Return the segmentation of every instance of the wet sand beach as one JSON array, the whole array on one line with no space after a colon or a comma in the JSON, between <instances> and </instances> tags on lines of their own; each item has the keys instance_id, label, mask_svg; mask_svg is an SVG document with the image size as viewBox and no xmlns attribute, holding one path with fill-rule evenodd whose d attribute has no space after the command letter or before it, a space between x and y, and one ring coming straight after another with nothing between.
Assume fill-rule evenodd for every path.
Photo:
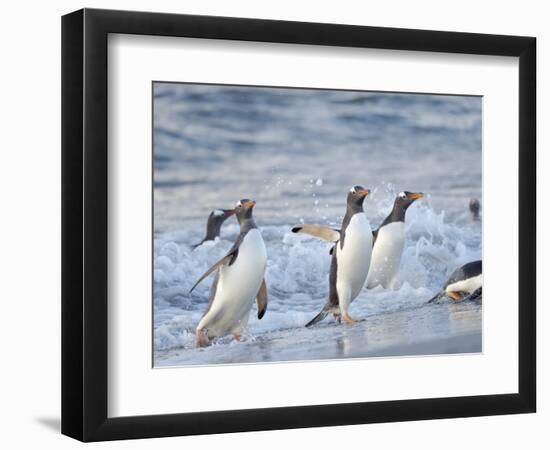
<instances>
[{"instance_id":1,"label":"wet sand beach","mask_svg":"<svg viewBox=\"0 0 550 450\"><path fill-rule=\"evenodd\" d=\"M260 362L313 360L443 354L477 353L482 351L481 327L482 323L481 305L470 304L444 304L431 305L368 317L352 325L340 325L328 320L313 328L297 328L273 331L257 337L247 336L241 343L225 339L207 348L197 348L175 349L156 353L155 367L173 366L244 363Z\"/></svg>"}]
</instances>

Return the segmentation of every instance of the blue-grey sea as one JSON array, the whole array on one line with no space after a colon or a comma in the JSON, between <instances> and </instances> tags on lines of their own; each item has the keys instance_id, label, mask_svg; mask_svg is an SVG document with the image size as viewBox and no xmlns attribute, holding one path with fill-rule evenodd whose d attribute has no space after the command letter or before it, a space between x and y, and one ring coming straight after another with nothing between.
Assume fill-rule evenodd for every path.
<instances>
[{"instance_id":1,"label":"blue-grey sea","mask_svg":"<svg viewBox=\"0 0 550 450\"><path fill-rule=\"evenodd\" d=\"M482 200L482 97L164 83L153 84L154 120L154 349L156 366L315 359L392 354L419 354L445 351L450 346L434 349L433 342L453 342L455 353L481 350L481 305L424 305L454 269L468 261L481 258L481 223L470 220L468 202L473 197ZM367 320L348 328L327 321L313 331L302 326L318 312L327 299L330 257L328 243L290 233L292 225L303 221L339 226L345 211L345 198L349 188L357 183L372 190L364 205L371 227L376 228L390 211L395 195L403 190L422 191L427 196L410 207L406 219L406 241L397 290L366 289L352 304L351 316ZM194 348L194 330L206 306L211 278L199 285L192 295L188 291L201 274L230 248L239 230L235 217L228 219L218 240L191 248L203 238L207 216L214 208L230 208L241 198L256 199L255 215L268 251L267 274L269 307L265 317L258 322L253 311L244 343L223 339L204 349Z\"/></svg>"}]
</instances>

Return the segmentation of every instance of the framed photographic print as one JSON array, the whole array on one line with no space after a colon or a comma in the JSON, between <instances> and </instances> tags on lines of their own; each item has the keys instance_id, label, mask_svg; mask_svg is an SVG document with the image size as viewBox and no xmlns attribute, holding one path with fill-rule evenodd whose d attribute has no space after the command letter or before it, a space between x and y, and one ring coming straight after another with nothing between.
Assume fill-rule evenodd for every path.
<instances>
[{"instance_id":1,"label":"framed photographic print","mask_svg":"<svg viewBox=\"0 0 550 450\"><path fill-rule=\"evenodd\" d=\"M154 437L534 412L536 403L535 354L536 182L535 38L278 21L84 9L62 17L62 162L63 166L62 433L84 441Z\"/></svg>"}]
</instances>

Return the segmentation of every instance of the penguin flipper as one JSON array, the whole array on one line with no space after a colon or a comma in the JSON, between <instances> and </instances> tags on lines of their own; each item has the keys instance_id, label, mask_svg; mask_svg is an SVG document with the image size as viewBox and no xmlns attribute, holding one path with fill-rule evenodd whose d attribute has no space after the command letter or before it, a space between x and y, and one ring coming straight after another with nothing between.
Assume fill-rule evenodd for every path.
<instances>
[{"instance_id":1,"label":"penguin flipper","mask_svg":"<svg viewBox=\"0 0 550 450\"><path fill-rule=\"evenodd\" d=\"M204 239L200 242L191 246L192 251L193 250L197 248L203 244L206 240L206 238Z\"/></svg>"},{"instance_id":2,"label":"penguin flipper","mask_svg":"<svg viewBox=\"0 0 550 450\"><path fill-rule=\"evenodd\" d=\"M262 319L267 309L268 299L267 288L266 283L264 278L261 285L256 297L256 300L258 312L257 313L258 319Z\"/></svg>"},{"instance_id":3,"label":"penguin flipper","mask_svg":"<svg viewBox=\"0 0 550 450\"><path fill-rule=\"evenodd\" d=\"M323 320L328 314L331 308L329 304L328 304L321 310L322 311L304 326L308 328L317 323Z\"/></svg>"},{"instance_id":4,"label":"penguin flipper","mask_svg":"<svg viewBox=\"0 0 550 450\"><path fill-rule=\"evenodd\" d=\"M238 248L232 251L231 251L225 256L208 269L198 280L189 291L190 294L194 290L196 286L202 282L205 278L222 266L226 264L230 266L237 256L238 252Z\"/></svg>"},{"instance_id":5,"label":"penguin flipper","mask_svg":"<svg viewBox=\"0 0 550 450\"><path fill-rule=\"evenodd\" d=\"M319 238L331 242L337 242L340 238L340 230L320 225L310 224L298 224L292 228L292 232L302 234L307 234L311 236Z\"/></svg>"},{"instance_id":6,"label":"penguin flipper","mask_svg":"<svg viewBox=\"0 0 550 450\"><path fill-rule=\"evenodd\" d=\"M481 287L477 289L464 298L463 301L481 301L482 293L482 287Z\"/></svg>"},{"instance_id":7,"label":"penguin flipper","mask_svg":"<svg viewBox=\"0 0 550 450\"><path fill-rule=\"evenodd\" d=\"M427 302L428 304L435 303L440 299L444 297L445 296L445 292L443 291L441 291L439 292Z\"/></svg>"}]
</instances>

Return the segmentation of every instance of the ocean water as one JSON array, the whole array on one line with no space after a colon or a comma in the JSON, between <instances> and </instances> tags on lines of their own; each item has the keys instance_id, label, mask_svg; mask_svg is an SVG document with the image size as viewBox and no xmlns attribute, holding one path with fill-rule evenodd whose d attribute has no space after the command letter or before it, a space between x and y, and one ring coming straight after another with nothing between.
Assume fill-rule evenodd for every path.
<instances>
[{"instance_id":1,"label":"ocean water","mask_svg":"<svg viewBox=\"0 0 550 450\"><path fill-rule=\"evenodd\" d=\"M397 317L408 317L410 330L421 322L422 330L402 334L400 344L481 331L481 309L480 305L426 306L425 302L440 289L450 272L466 262L481 258L481 224L470 220L467 203L472 196L481 199L481 97L456 96L154 83L154 352L156 365L200 364L308 359L307 341L329 344L335 334L347 332L327 320L315 331L302 328L327 302L330 258L328 243L291 233L293 224L305 222L339 226L345 211L345 198L350 187L358 183L372 190L365 202L365 210L372 227L376 228L390 211L396 194L403 190L422 191L427 195L409 208L405 224L406 240L397 290L378 288L363 291L350 307L351 316L389 324ZM231 208L241 197L257 200L254 213L266 244L268 255L266 278L269 296L268 312L260 322L256 319L254 306L244 344L221 339L206 349L194 348L194 330L207 304L211 276L189 294L189 289L206 269L226 253L240 230L234 217L227 219L217 240L192 249L204 237L206 218L213 208ZM378 334L370 326L370 340L380 343L376 351L395 341L396 327L384 326ZM249 350L257 346L270 349L263 353ZM283 338L285 345L272 345ZM334 350L331 357L339 357L338 350ZM352 355L361 356L355 347ZM289 352L294 342L296 351Z\"/></svg>"}]
</instances>

